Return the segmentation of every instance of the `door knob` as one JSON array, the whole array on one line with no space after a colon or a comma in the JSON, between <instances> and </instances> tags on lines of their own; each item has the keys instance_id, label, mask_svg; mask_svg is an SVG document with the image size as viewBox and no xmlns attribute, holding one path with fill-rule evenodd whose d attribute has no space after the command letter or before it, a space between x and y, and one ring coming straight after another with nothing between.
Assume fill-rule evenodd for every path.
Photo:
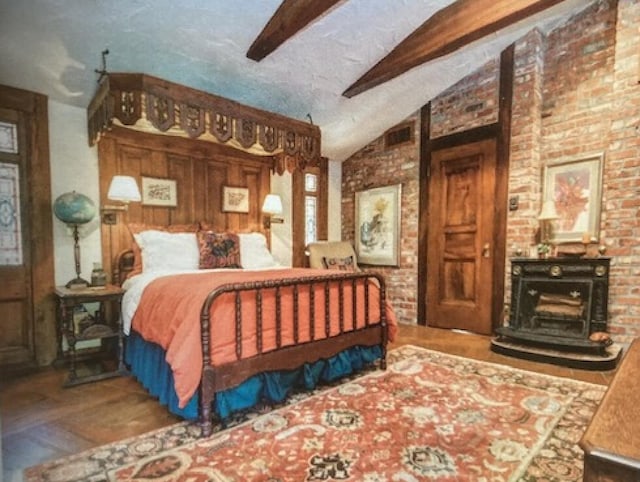
<instances>
[{"instance_id":1,"label":"door knob","mask_svg":"<svg viewBox=\"0 0 640 482\"><path fill-rule=\"evenodd\" d=\"M485 243L482 250L482 256L486 258L489 258L490 256L490 243Z\"/></svg>"}]
</instances>

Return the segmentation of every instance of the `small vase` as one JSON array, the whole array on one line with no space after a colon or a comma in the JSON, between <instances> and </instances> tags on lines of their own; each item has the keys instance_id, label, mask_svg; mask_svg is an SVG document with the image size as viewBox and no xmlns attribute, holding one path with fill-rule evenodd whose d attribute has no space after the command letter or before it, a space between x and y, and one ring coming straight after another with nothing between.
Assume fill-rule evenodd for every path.
<instances>
[{"instance_id":1,"label":"small vase","mask_svg":"<svg viewBox=\"0 0 640 482\"><path fill-rule=\"evenodd\" d=\"M107 274L102 268L100 263L95 263L91 275L91 286L105 286L107 283Z\"/></svg>"}]
</instances>

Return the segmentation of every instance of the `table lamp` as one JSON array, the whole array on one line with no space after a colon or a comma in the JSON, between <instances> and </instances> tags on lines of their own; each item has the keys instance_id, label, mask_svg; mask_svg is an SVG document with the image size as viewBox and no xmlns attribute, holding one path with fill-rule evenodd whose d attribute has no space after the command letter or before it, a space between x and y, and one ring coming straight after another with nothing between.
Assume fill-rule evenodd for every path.
<instances>
[{"instance_id":1,"label":"table lamp","mask_svg":"<svg viewBox=\"0 0 640 482\"><path fill-rule=\"evenodd\" d=\"M543 244L551 247L551 240L553 233L553 221L559 219L555 206L555 202L552 200L548 200L543 203L542 209L538 217L540 224L540 240Z\"/></svg>"},{"instance_id":2,"label":"table lamp","mask_svg":"<svg viewBox=\"0 0 640 482\"><path fill-rule=\"evenodd\" d=\"M79 237L78 226L90 222L96 214L96 208L92 200L85 195L72 191L61 195L54 201L53 208L55 216L73 230L74 244L74 251L76 278L69 281L66 285L67 288L74 289L79 289L86 288L90 283L81 277Z\"/></svg>"}]
</instances>

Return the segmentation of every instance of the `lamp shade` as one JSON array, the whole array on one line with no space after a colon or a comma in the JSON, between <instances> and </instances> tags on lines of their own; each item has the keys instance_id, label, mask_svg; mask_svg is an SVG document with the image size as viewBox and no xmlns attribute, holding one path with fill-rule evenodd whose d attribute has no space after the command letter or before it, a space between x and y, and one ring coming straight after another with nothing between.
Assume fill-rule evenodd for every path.
<instances>
[{"instance_id":1,"label":"lamp shade","mask_svg":"<svg viewBox=\"0 0 640 482\"><path fill-rule=\"evenodd\" d=\"M555 208L555 204L554 200L544 201L542 209L539 216L538 215L538 220L543 221L551 220L555 220L559 218Z\"/></svg>"},{"instance_id":2,"label":"lamp shade","mask_svg":"<svg viewBox=\"0 0 640 482\"><path fill-rule=\"evenodd\" d=\"M141 195L135 179L131 176L115 175L112 179L107 196L108 199L117 201L126 202L134 201L138 202L141 201Z\"/></svg>"},{"instance_id":3,"label":"lamp shade","mask_svg":"<svg viewBox=\"0 0 640 482\"><path fill-rule=\"evenodd\" d=\"M85 195L72 191L61 195L53 202L53 210L56 217L63 222L70 225L86 224L92 220L96 213L96 209L95 205L91 199Z\"/></svg>"},{"instance_id":4,"label":"lamp shade","mask_svg":"<svg viewBox=\"0 0 640 482\"><path fill-rule=\"evenodd\" d=\"M262 208L262 213L273 215L282 213L283 209L281 199L279 195L273 194L268 194L265 198Z\"/></svg>"}]
</instances>

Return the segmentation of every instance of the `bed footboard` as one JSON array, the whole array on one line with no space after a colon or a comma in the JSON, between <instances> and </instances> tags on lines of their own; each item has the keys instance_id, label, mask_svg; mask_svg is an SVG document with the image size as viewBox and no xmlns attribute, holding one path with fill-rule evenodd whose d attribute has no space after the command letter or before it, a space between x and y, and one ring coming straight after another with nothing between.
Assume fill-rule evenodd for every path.
<instances>
[{"instance_id":1,"label":"bed footboard","mask_svg":"<svg viewBox=\"0 0 640 482\"><path fill-rule=\"evenodd\" d=\"M291 370L322 359L327 359L349 348L356 346L380 346L382 353L380 364L382 369L386 369L386 347L388 338L387 325L385 283L380 275L373 273L337 273L325 275L224 285L210 292L201 308L201 338L203 365L199 402L199 417L203 436L209 436L212 431L212 406L216 393L236 386L258 373L279 370ZM216 366L211 359L211 345L215 322L211 317L212 306L221 296L230 293L235 299L235 361ZM243 304L248 291L255 306L255 331L250 334L255 336L255 354L249 356L243 355L243 337L247 336L247 329L242 320ZM275 347L265 348L262 332L264 314L263 302L266 292L275 296ZM282 334L285 325L293 331L293 344L284 344ZM324 319L316 319L315 302L324 303ZM283 309L283 296L292 296L291 309ZM309 306L304 312L299 301L303 296L307 298ZM371 302L372 289L378 299L376 303ZM311 339L302 339L303 327ZM331 313L337 312L338 320L331 320ZM314 335L319 329L325 334L321 337ZM317 301L317 292L322 293L323 300ZM351 320L350 326L346 326L345 319ZM360 306L364 312L355 312ZM356 320L362 320L356 327Z\"/></svg>"}]
</instances>

